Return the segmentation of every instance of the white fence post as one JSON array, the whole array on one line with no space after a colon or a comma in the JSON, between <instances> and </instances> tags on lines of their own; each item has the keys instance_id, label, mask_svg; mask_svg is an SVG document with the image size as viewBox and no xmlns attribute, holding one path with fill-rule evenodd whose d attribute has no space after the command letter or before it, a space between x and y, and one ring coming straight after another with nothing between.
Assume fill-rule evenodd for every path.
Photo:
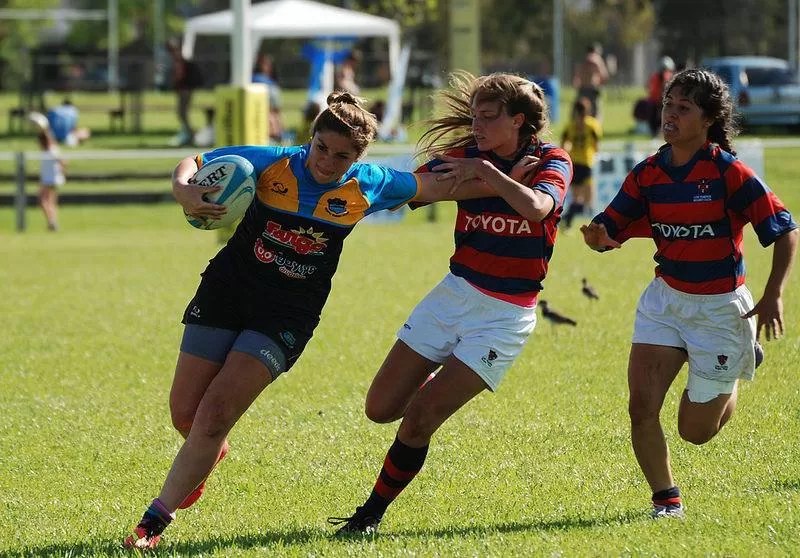
<instances>
[{"instance_id":1,"label":"white fence post","mask_svg":"<svg viewBox=\"0 0 800 558\"><path fill-rule=\"evenodd\" d=\"M25 155L23 151L16 154L16 184L17 186L15 199L16 219L16 228L18 232L24 232L26 227L25 214L27 203L27 198L25 190Z\"/></svg>"}]
</instances>

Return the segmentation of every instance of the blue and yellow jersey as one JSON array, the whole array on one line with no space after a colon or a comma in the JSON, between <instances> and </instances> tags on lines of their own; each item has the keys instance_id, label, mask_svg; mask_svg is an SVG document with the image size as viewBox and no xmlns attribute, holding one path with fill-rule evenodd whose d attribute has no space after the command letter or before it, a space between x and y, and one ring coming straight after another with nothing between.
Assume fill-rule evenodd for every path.
<instances>
[{"instance_id":1,"label":"blue and yellow jersey","mask_svg":"<svg viewBox=\"0 0 800 558\"><path fill-rule=\"evenodd\" d=\"M203 275L207 279L244 289L258 297L260 303L267 299L286 311L318 316L330 291L332 277L336 271L344 240L360 220L373 212L401 206L416 196L419 188L418 178L414 174L367 163L355 163L338 182L318 184L307 168L309 145L288 147L262 146L237 146L220 148L197 156L198 167L220 156L232 154L244 157L253 164L258 179L255 198L227 244L211 261Z\"/></svg>"},{"instance_id":2,"label":"blue and yellow jersey","mask_svg":"<svg viewBox=\"0 0 800 558\"><path fill-rule=\"evenodd\" d=\"M604 224L610 237L620 242L633 237L651 237L656 243L656 274L675 289L692 294L718 294L733 291L745 282L745 268L743 256L743 230L747 222L751 223L762 245L767 247L780 236L798 227L781 201L753 171L733 155L708 141L688 163L680 167L669 165L671 154L668 146L638 164L627 176L620 190L606 209L594 218L594 222Z\"/></svg>"},{"instance_id":3,"label":"blue and yellow jersey","mask_svg":"<svg viewBox=\"0 0 800 558\"><path fill-rule=\"evenodd\" d=\"M586 166L592 168L598 149L599 141L602 137L602 129L600 123L594 118L590 116L584 116L583 125L580 129L575 121L571 121L564 130L562 137L562 144L566 143L567 141L571 143L569 154L573 164Z\"/></svg>"}]
</instances>

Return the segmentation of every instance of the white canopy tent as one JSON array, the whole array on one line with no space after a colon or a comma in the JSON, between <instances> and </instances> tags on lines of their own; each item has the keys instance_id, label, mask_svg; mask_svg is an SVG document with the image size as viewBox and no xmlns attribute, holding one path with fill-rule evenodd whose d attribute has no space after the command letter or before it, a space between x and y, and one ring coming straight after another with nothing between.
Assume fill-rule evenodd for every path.
<instances>
[{"instance_id":1,"label":"white canopy tent","mask_svg":"<svg viewBox=\"0 0 800 558\"><path fill-rule=\"evenodd\" d=\"M395 77L400 59L400 25L393 20L307 0L274 0L253 4L249 8L247 19L251 41L249 64L260 45L261 40L267 38L299 38L386 36L389 41L389 60L391 76ZM197 35L230 35L234 29L234 15L232 9L189 18L186 22L183 40L183 55L188 58L192 56ZM327 64L325 82L332 90L333 82L333 65Z\"/></svg>"}]
</instances>

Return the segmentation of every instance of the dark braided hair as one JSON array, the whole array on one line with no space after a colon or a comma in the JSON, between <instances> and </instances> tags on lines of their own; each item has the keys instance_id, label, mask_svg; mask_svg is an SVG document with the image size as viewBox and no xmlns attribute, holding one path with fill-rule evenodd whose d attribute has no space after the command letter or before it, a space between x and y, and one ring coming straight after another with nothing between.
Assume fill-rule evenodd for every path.
<instances>
[{"instance_id":1,"label":"dark braided hair","mask_svg":"<svg viewBox=\"0 0 800 558\"><path fill-rule=\"evenodd\" d=\"M665 88L664 97L670 94L673 88L679 87L685 96L691 99L702 111L704 116L713 121L708 131L708 139L717 144L726 151L735 154L731 141L739 133L739 129L734 120L733 104L728 87L724 81L715 73L707 70L695 69L688 69L675 74Z\"/></svg>"}]
</instances>

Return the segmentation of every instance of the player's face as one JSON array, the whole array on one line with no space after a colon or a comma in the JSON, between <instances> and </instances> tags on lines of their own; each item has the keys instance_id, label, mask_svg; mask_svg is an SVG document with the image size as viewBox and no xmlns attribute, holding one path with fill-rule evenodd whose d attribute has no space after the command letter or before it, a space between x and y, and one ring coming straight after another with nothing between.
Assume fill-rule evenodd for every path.
<instances>
[{"instance_id":1,"label":"player's face","mask_svg":"<svg viewBox=\"0 0 800 558\"><path fill-rule=\"evenodd\" d=\"M323 184L339 180L358 158L359 154L350 139L336 132L329 131L318 131L312 139L310 151L307 162L307 168L316 182Z\"/></svg>"},{"instance_id":2,"label":"player's face","mask_svg":"<svg viewBox=\"0 0 800 558\"><path fill-rule=\"evenodd\" d=\"M676 85L664 99L662 111L662 130L665 140L672 145L687 146L702 145L706 140L711 121L705 117L700 107L690 98L685 95L681 88Z\"/></svg>"},{"instance_id":3,"label":"player's face","mask_svg":"<svg viewBox=\"0 0 800 558\"><path fill-rule=\"evenodd\" d=\"M518 149L519 129L524 121L524 117L521 113L513 116L508 114L502 103L494 101L486 101L480 102L476 100L472 105L472 131L480 151L492 151L500 157L512 157Z\"/></svg>"}]
</instances>

